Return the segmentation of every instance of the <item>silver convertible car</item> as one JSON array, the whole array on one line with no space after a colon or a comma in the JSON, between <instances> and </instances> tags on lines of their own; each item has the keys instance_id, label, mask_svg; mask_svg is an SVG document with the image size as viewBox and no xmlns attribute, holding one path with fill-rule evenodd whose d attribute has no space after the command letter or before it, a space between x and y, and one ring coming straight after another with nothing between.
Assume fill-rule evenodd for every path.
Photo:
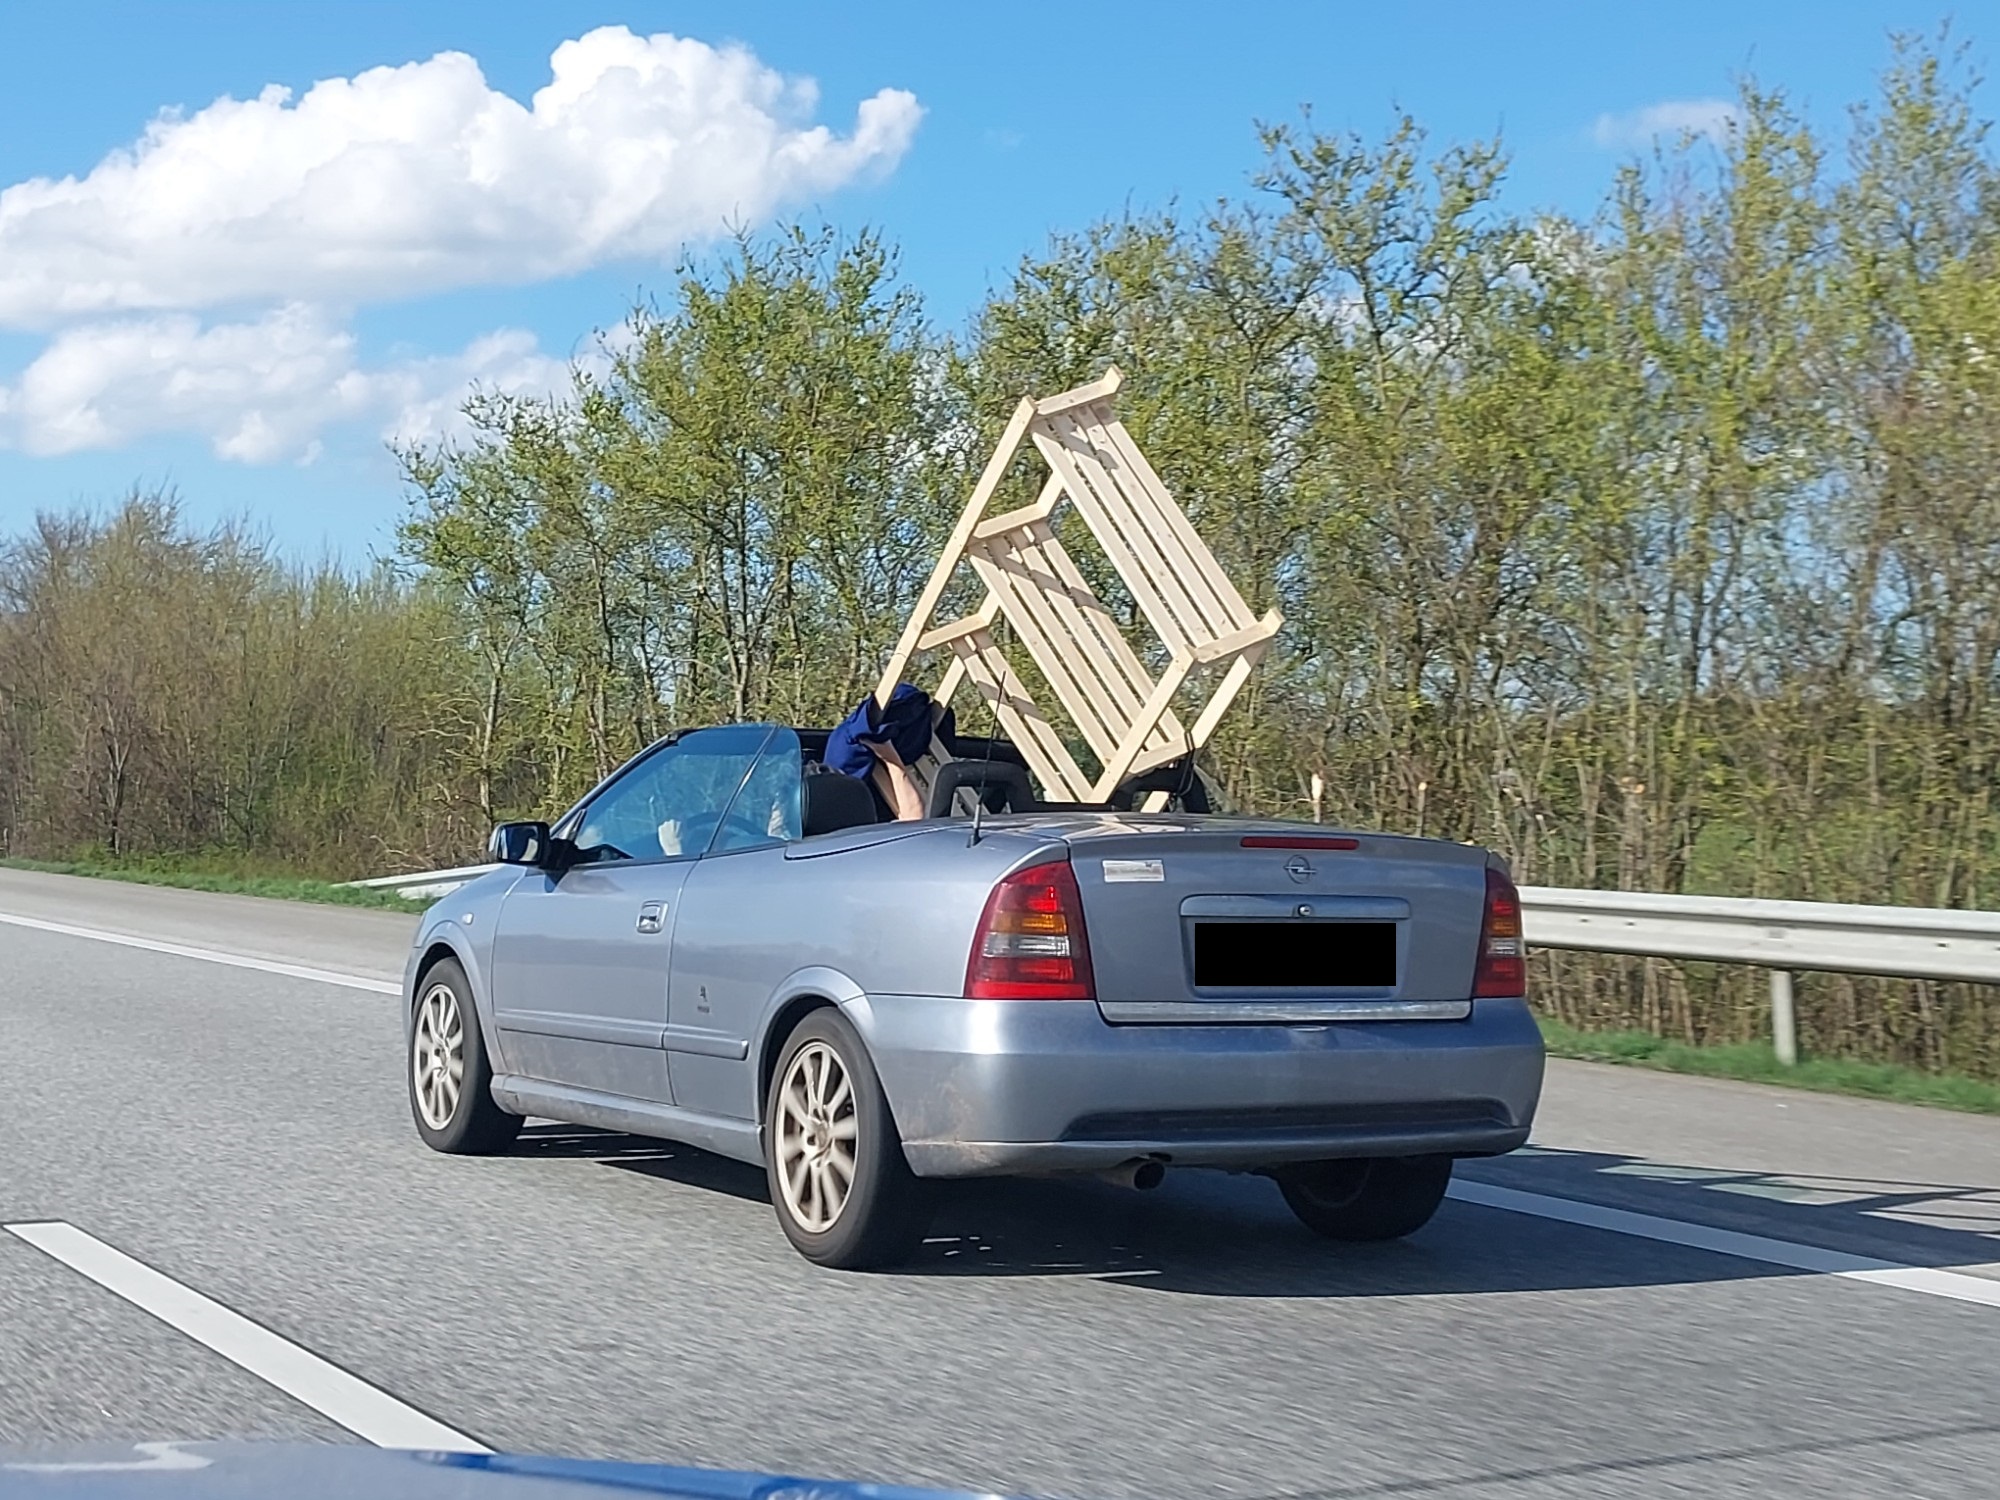
<instances>
[{"instance_id":1,"label":"silver convertible car","mask_svg":"<svg viewBox=\"0 0 2000 1500\"><path fill-rule=\"evenodd\" d=\"M1543 1075L1543 1043L1526 1003L1518 897L1499 858L1470 845L1210 814L1206 784L1186 765L1163 768L1098 807L1038 803L1016 752L1000 741L940 768L927 820L888 822L868 785L819 766L826 733L739 724L670 735L618 770L557 822L502 824L489 847L499 866L446 896L422 920L406 971L407 1072L416 1127L430 1147L453 1154L504 1151L529 1115L677 1140L764 1167L781 1228L807 1259L838 1268L891 1264L922 1238L925 1179L1071 1173L1151 1188L1170 1166L1266 1173L1305 1225L1336 1240L1389 1239L1423 1226L1443 1198L1455 1158L1505 1153L1526 1142ZM1131 811L1151 791L1168 793L1167 812Z\"/></svg>"}]
</instances>

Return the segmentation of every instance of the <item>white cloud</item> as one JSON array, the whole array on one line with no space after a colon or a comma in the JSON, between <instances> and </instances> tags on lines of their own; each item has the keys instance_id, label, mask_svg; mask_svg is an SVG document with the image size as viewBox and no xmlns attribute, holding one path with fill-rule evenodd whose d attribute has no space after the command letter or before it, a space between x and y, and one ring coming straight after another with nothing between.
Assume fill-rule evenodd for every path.
<instances>
[{"instance_id":1,"label":"white cloud","mask_svg":"<svg viewBox=\"0 0 2000 1500\"><path fill-rule=\"evenodd\" d=\"M387 414L381 435L387 440L428 444L466 429L462 408L473 388L516 395L547 395L570 390L572 365L542 352L533 333L507 328L476 339L459 353L403 362L368 375L376 409ZM577 363L596 366L596 355L584 355Z\"/></svg>"},{"instance_id":2,"label":"white cloud","mask_svg":"<svg viewBox=\"0 0 2000 1500\"><path fill-rule=\"evenodd\" d=\"M1592 127L1592 136L1597 145L1608 148L1646 147L1660 137L1678 137L1684 133L1716 140L1722 140L1735 121L1737 107L1732 101L1716 98L1665 101L1623 114L1600 114Z\"/></svg>"},{"instance_id":3,"label":"white cloud","mask_svg":"<svg viewBox=\"0 0 2000 1500\"><path fill-rule=\"evenodd\" d=\"M896 165L923 114L912 94L887 88L862 103L847 135L811 122L818 94L810 80L785 79L744 49L606 26L558 46L549 81L526 106L490 88L475 60L459 52L316 84L295 101L284 88L158 116L130 148L110 154L84 177L30 179L0 191L0 326L50 330L49 343L11 382L0 375L0 444L42 455L121 447L161 433L195 433L226 461L312 463L329 428L369 423L385 438L431 442L462 427L460 408L471 387L535 394L568 388L570 364L541 352L532 333L501 329L452 352L363 367L346 317L353 306L471 285L533 282L623 260L651 260Z\"/></svg>"},{"instance_id":4,"label":"white cloud","mask_svg":"<svg viewBox=\"0 0 2000 1500\"><path fill-rule=\"evenodd\" d=\"M908 147L922 111L911 93L885 88L861 104L849 135L810 123L818 92L810 80L787 80L744 49L607 26L560 45L551 57L552 80L526 106L489 87L475 59L459 52L316 84L297 99L275 85L251 100L221 99L191 114L162 113L131 148L111 153L83 178L31 179L0 191L0 325L52 328L91 315L295 302L352 304L480 284L532 282L619 260L653 258L894 166Z\"/></svg>"},{"instance_id":5,"label":"white cloud","mask_svg":"<svg viewBox=\"0 0 2000 1500\"><path fill-rule=\"evenodd\" d=\"M358 365L354 335L310 305L290 304L256 320L204 326L190 314L159 315L87 325L58 335L12 386L0 387L0 441L40 456L122 446L159 433L191 432L206 440L218 458L253 464L314 461L327 427L346 422L374 422L384 438L431 440L458 429L460 407L473 385L513 393L542 394L568 387L570 365L540 352L533 334L509 329L480 338L456 354L409 359L370 369Z\"/></svg>"}]
</instances>

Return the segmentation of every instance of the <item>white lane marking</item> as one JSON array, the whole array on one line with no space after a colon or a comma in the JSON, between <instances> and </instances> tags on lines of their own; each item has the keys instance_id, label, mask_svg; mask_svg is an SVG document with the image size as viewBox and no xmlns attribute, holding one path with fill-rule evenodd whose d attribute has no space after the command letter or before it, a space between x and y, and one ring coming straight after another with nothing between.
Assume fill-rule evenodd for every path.
<instances>
[{"instance_id":1,"label":"white lane marking","mask_svg":"<svg viewBox=\"0 0 2000 1500\"><path fill-rule=\"evenodd\" d=\"M1815 1273L1880 1284L1927 1295L2000 1308L2000 1281L1938 1269L1913 1266L1799 1243L1594 1204L1460 1179L1451 1184L1447 1195L1459 1201Z\"/></svg>"},{"instance_id":2,"label":"white lane marking","mask_svg":"<svg viewBox=\"0 0 2000 1500\"><path fill-rule=\"evenodd\" d=\"M0 923L177 956L383 994L400 995L401 985L395 982L195 946L163 941L14 914L0 914Z\"/></svg>"},{"instance_id":3,"label":"white lane marking","mask_svg":"<svg viewBox=\"0 0 2000 1500\"><path fill-rule=\"evenodd\" d=\"M481 1453L491 1450L315 1354L63 1221L4 1225L5 1230L364 1439L381 1447Z\"/></svg>"}]
</instances>

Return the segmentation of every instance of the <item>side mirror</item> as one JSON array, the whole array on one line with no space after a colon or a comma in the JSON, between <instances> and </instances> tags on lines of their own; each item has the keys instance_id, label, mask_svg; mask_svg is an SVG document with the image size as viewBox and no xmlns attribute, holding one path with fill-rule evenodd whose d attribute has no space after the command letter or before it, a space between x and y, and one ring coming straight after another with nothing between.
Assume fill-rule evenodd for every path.
<instances>
[{"instance_id":1,"label":"side mirror","mask_svg":"<svg viewBox=\"0 0 2000 1500\"><path fill-rule=\"evenodd\" d=\"M487 852L490 859L502 864L538 867L547 862L552 846L549 824L542 822L522 821L504 823L497 826L489 837Z\"/></svg>"}]
</instances>

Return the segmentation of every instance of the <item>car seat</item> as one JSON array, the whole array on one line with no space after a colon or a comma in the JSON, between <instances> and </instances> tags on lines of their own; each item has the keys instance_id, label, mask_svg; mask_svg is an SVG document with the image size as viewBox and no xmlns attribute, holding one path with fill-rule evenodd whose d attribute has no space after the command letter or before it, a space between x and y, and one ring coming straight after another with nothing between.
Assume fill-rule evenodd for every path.
<instances>
[{"instance_id":1,"label":"car seat","mask_svg":"<svg viewBox=\"0 0 2000 1500\"><path fill-rule=\"evenodd\" d=\"M805 776L803 784L802 813L802 836L807 838L880 821L875 797L867 783L836 772L822 770Z\"/></svg>"}]
</instances>

